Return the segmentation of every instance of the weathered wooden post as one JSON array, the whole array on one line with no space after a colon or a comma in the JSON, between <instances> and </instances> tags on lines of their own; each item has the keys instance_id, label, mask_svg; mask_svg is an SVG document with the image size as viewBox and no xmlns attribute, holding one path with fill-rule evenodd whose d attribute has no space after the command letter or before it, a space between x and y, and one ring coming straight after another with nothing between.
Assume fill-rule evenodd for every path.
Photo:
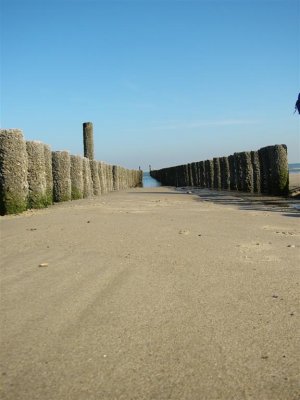
<instances>
[{"instance_id":1,"label":"weathered wooden post","mask_svg":"<svg viewBox=\"0 0 300 400\"><path fill-rule=\"evenodd\" d=\"M270 187L271 185L271 167L269 155L268 147L265 147L258 150L260 163L261 183L261 192L266 194L271 193Z\"/></svg>"},{"instance_id":2,"label":"weathered wooden post","mask_svg":"<svg viewBox=\"0 0 300 400\"><path fill-rule=\"evenodd\" d=\"M52 160L53 182L53 194L55 202L60 202L67 201L71 200L71 186L70 169L70 165L71 165L69 152L65 151L53 151L52 154Z\"/></svg>"},{"instance_id":3,"label":"weathered wooden post","mask_svg":"<svg viewBox=\"0 0 300 400\"><path fill-rule=\"evenodd\" d=\"M113 166L109 164L108 167L109 183L109 190L111 193L114 189L113 184Z\"/></svg>"},{"instance_id":4,"label":"weathered wooden post","mask_svg":"<svg viewBox=\"0 0 300 400\"><path fill-rule=\"evenodd\" d=\"M70 156L71 164L70 172L71 180L71 196L72 200L81 199L83 198L84 185L83 180L83 160L81 156L77 155L72 155Z\"/></svg>"},{"instance_id":5,"label":"weathered wooden post","mask_svg":"<svg viewBox=\"0 0 300 400\"><path fill-rule=\"evenodd\" d=\"M18 129L1 129L0 132L0 215L19 213L27 209L28 187L27 177L28 173L28 159L26 149L26 144L23 137L22 131Z\"/></svg>"},{"instance_id":6,"label":"weathered wooden post","mask_svg":"<svg viewBox=\"0 0 300 400\"><path fill-rule=\"evenodd\" d=\"M123 188L126 189L130 187L129 182L129 172L131 172L127 169L124 169L123 167Z\"/></svg>"},{"instance_id":7,"label":"weathered wooden post","mask_svg":"<svg viewBox=\"0 0 300 400\"><path fill-rule=\"evenodd\" d=\"M45 165L46 185L46 201L47 205L49 205L53 204L53 184L52 163L52 154L51 149L49 145L44 144L44 151Z\"/></svg>"},{"instance_id":8,"label":"weathered wooden post","mask_svg":"<svg viewBox=\"0 0 300 400\"><path fill-rule=\"evenodd\" d=\"M236 160L234 155L230 155L228 158L230 174L230 189L233 190L237 190L237 175L236 164Z\"/></svg>"},{"instance_id":9,"label":"weathered wooden post","mask_svg":"<svg viewBox=\"0 0 300 400\"><path fill-rule=\"evenodd\" d=\"M169 169L168 167L168 175L169 173L168 180L168 185L173 186L175 186L174 171L174 167L170 167Z\"/></svg>"},{"instance_id":10,"label":"weathered wooden post","mask_svg":"<svg viewBox=\"0 0 300 400\"><path fill-rule=\"evenodd\" d=\"M188 186L190 181L189 178L189 171L188 164L184 164L183 169L184 167L184 186Z\"/></svg>"},{"instance_id":11,"label":"weathered wooden post","mask_svg":"<svg viewBox=\"0 0 300 400\"><path fill-rule=\"evenodd\" d=\"M226 190L229 189L230 189L230 171L228 157L221 157L220 160L221 181L221 188Z\"/></svg>"},{"instance_id":12,"label":"weathered wooden post","mask_svg":"<svg viewBox=\"0 0 300 400\"><path fill-rule=\"evenodd\" d=\"M103 194L107 193L106 175L105 172L104 162L100 162L102 161L98 162L98 170L100 185L101 189L101 193Z\"/></svg>"},{"instance_id":13,"label":"weathered wooden post","mask_svg":"<svg viewBox=\"0 0 300 400\"><path fill-rule=\"evenodd\" d=\"M124 190L126 185L125 184L125 169L122 167L120 167L119 176L119 190Z\"/></svg>"},{"instance_id":14,"label":"weathered wooden post","mask_svg":"<svg viewBox=\"0 0 300 400\"><path fill-rule=\"evenodd\" d=\"M192 186L199 186L198 171L197 167L197 163L196 162L192 162L194 163L191 163L192 175Z\"/></svg>"},{"instance_id":15,"label":"weathered wooden post","mask_svg":"<svg viewBox=\"0 0 300 400\"><path fill-rule=\"evenodd\" d=\"M139 173L138 178L138 187L143 187L143 173L142 169Z\"/></svg>"},{"instance_id":16,"label":"weathered wooden post","mask_svg":"<svg viewBox=\"0 0 300 400\"><path fill-rule=\"evenodd\" d=\"M164 170L164 179L165 185L167 185L168 187L169 183L169 170L170 169L166 168Z\"/></svg>"},{"instance_id":17,"label":"weathered wooden post","mask_svg":"<svg viewBox=\"0 0 300 400\"><path fill-rule=\"evenodd\" d=\"M205 163L206 181L206 186L211 189L214 187L214 169L213 160L206 160Z\"/></svg>"},{"instance_id":18,"label":"weathered wooden post","mask_svg":"<svg viewBox=\"0 0 300 400\"><path fill-rule=\"evenodd\" d=\"M207 187L206 186L205 169L205 163L204 161L200 161L199 166L200 185L203 188Z\"/></svg>"},{"instance_id":19,"label":"weathered wooden post","mask_svg":"<svg viewBox=\"0 0 300 400\"><path fill-rule=\"evenodd\" d=\"M165 179L165 169L160 169L160 173L159 174L161 183L163 184L161 185L165 185L166 184Z\"/></svg>"},{"instance_id":20,"label":"weathered wooden post","mask_svg":"<svg viewBox=\"0 0 300 400\"><path fill-rule=\"evenodd\" d=\"M271 175L272 181L272 187L271 185L272 194L279 195L286 195L289 190L289 172L288 167L287 146L283 144L279 145L271 146L271 155L272 177Z\"/></svg>"},{"instance_id":21,"label":"weathered wooden post","mask_svg":"<svg viewBox=\"0 0 300 400\"><path fill-rule=\"evenodd\" d=\"M119 167L115 165L114 164L112 168L113 178L113 190L117 191L120 190L120 178L119 173L120 175Z\"/></svg>"},{"instance_id":22,"label":"weathered wooden post","mask_svg":"<svg viewBox=\"0 0 300 400\"><path fill-rule=\"evenodd\" d=\"M105 193L108 193L109 191L109 181L108 170L108 166L104 161L102 164L103 175L104 177L105 189Z\"/></svg>"},{"instance_id":23,"label":"weathered wooden post","mask_svg":"<svg viewBox=\"0 0 300 400\"><path fill-rule=\"evenodd\" d=\"M201 183L200 168L200 161L198 161L194 164L196 164L196 170L197 182L197 186L201 187Z\"/></svg>"},{"instance_id":24,"label":"weathered wooden post","mask_svg":"<svg viewBox=\"0 0 300 400\"><path fill-rule=\"evenodd\" d=\"M188 176L187 185L189 186L193 186L193 179L192 172L192 168L190 163L188 163L187 166L187 178Z\"/></svg>"},{"instance_id":25,"label":"weathered wooden post","mask_svg":"<svg viewBox=\"0 0 300 400\"><path fill-rule=\"evenodd\" d=\"M43 208L47 206L47 198L46 193L47 187L45 165L45 161L44 144L40 142L34 141L26 141L26 147L28 159L28 176L27 178L29 191L28 198L28 208Z\"/></svg>"},{"instance_id":26,"label":"weathered wooden post","mask_svg":"<svg viewBox=\"0 0 300 400\"><path fill-rule=\"evenodd\" d=\"M90 160L90 167L92 180L93 192L94 195L97 196L101 194L101 189L99 177L98 168L98 162L95 160Z\"/></svg>"},{"instance_id":27,"label":"weathered wooden post","mask_svg":"<svg viewBox=\"0 0 300 400\"><path fill-rule=\"evenodd\" d=\"M83 157L83 197L86 198L92 197L93 193L93 184L92 179L90 166L89 159L85 157Z\"/></svg>"},{"instance_id":28,"label":"weathered wooden post","mask_svg":"<svg viewBox=\"0 0 300 400\"><path fill-rule=\"evenodd\" d=\"M251 153L249 152L242 152L241 154L242 158L243 170L243 191L248 192L253 192L253 170L251 158Z\"/></svg>"},{"instance_id":29,"label":"weathered wooden post","mask_svg":"<svg viewBox=\"0 0 300 400\"><path fill-rule=\"evenodd\" d=\"M288 163L287 154L287 149L286 145L276 145L274 146L269 146L262 148L258 151L259 155L261 170L261 189L262 193L265 193L279 195L284 195L288 193L289 183Z\"/></svg>"},{"instance_id":30,"label":"weathered wooden post","mask_svg":"<svg viewBox=\"0 0 300 400\"><path fill-rule=\"evenodd\" d=\"M179 186L183 186L183 166L181 165L180 164L177 168L178 185Z\"/></svg>"},{"instance_id":31,"label":"weathered wooden post","mask_svg":"<svg viewBox=\"0 0 300 400\"><path fill-rule=\"evenodd\" d=\"M214 177L214 183L213 187L216 189L221 189L221 178L220 163L220 159L216 157L217 158L213 158Z\"/></svg>"},{"instance_id":32,"label":"weathered wooden post","mask_svg":"<svg viewBox=\"0 0 300 400\"><path fill-rule=\"evenodd\" d=\"M177 187L178 185L178 168L179 167L175 166L173 168L173 178L174 186Z\"/></svg>"},{"instance_id":33,"label":"weathered wooden post","mask_svg":"<svg viewBox=\"0 0 300 400\"><path fill-rule=\"evenodd\" d=\"M236 190L241 191L243 191L243 169L241 153L235 152L237 153L234 153L235 162L236 176Z\"/></svg>"},{"instance_id":34,"label":"weathered wooden post","mask_svg":"<svg viewBox=\"0 0 300 400\"><path fill-rule=\"evenodd\" d=\"M237 177L237 189L240 191L249 192L253 192L253 169L251 159L251 153L249 152L240 152L234 154L236 163Z\"/></svg>"},{"instance_id":35,"label":"weathered wooden post","mask_svg":"<svg viewBox=\"0 0 300 400\"><path fill-rule=\"evenodd\" d=\"M93 129L93 124L90 122L86 122L84 123L83 124L83 135L84 153L84 157L89 158L87 159L93 160L94 158L94 148Z\"/></svg>"},{"instance_id":36,"label":"weathered wooden post","mask_svg":"<svg viewBox=\"0 0 300 400\"><path fill-rule=\"evenodd\" d=\"M260 164L258 151L251 151L251 159L253 171L253 191L257 193L259 193L261 189L260 167Z\"/></svg>"}]
</instances>

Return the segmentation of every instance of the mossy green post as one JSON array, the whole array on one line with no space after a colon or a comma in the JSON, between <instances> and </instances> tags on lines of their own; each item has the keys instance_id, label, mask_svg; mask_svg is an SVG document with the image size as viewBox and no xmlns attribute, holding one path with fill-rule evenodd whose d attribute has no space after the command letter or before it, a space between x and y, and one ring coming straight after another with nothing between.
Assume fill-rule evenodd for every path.
<instances>
[{"instance_id":1,"label":"mossy green post","mask_svg":"<svg viewBox=\"0 0 300 400\"><path fill-rule=\"evenodd\" d=\"M214 158L213 160L209 160L150 171L150 175L162 183L162 185L181 186L193 186L198 185L201 187L236 190L247 192L259 192L276 195L287 195L289 191L289 178L287 148L285 144L263 147L257 151L235 153L227 157Z\"/></svg>"},{"instance_id":2,"label":"mossy green post","mask_svg":"<svg viewBox=\"0 0 300 400\"><path fill-rule=\"evenodd\" d=\"M53 196L55 202L62 202L71 200L71 186L70 167L71 165L69 152L65 151L53 151L52 154L52 160L53 182Z\"/></svg>"},{"instance_id":3,"label":"mossy green post","mask_svg":"<svg viewBox=\"0 0 300 400\"><path fill-rule=\"evenodd\" d=\"M259 155L261 170L262 179L261 186L262 192L265 193L277 195L286 195L289 190L289 176L288 167L287 148L285 144L279 145L269 146L262 148L258 151Z\"/></svg>"},{"instance_id":4,"label":"mossy green post","mask_svg":"<svg viewBox=\"0 0 300 400\"><path fill-rule=\"evenodd\" d=\"M21 213L27 209L28 203L28 184L27 180L28 168L28 159L26 149L26 144L23 137L22 131L18 129L1 129L0 132L0 215Z\"/></svg>"},{"instance_id":5,"label":"mossy green post","mask_svg":"<svg viewBox=\"0 0 300 400\"><path fill-rule=\"evenodd\" d=\"M81 156L77 155L72 155L70 156L71 166L70 172L71 182L71 196L72 200L82 199L83 197L83 190L84 186L83 181L83 160Z\"/></svg>"},{"instance_id":6,"label":"mossy green post","mask_svg":"<svg viewBox=\"0 0 300 400\"><path fill-rule=\"evenodd\" d=\"M27 178L29 191L28 196L28 208L44 208L48 206L47 191L46 173L45 166L45 161L44 144L40 142L34 141L26 141L26 147L28 159L28 174Z\"/></svg>"}]
</instances>

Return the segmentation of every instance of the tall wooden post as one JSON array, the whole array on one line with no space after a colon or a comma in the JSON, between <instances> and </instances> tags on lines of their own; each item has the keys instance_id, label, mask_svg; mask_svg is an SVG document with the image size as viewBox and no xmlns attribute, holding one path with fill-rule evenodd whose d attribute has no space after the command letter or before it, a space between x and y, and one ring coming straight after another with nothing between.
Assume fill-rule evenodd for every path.
<instances>
[{"instance_id":1,"label":"tall wooden post","mask_svg":"<svg viewBox=\"0 0 300 400\"><path fill-rule=\"evenodd\" d=\"M83 123L83 135L84 153L84 157L85 157L91 160L94 160L94 150L93 131L93 124L90 122L87 122Z\"/></svg>"}]
</instances>

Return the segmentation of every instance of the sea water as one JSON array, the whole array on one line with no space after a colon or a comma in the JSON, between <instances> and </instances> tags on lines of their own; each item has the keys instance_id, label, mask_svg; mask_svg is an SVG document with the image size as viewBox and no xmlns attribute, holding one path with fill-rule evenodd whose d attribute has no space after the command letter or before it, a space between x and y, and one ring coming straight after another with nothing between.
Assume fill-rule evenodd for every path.
<instances>
[{"instance_id":1,"label":"sea water","mask_svg":"<svg viewBox=\"0 0 300 400\"><path fill-rule=\"evenodd\" d=\"M161 183L153 178L151 177L149 172L143 172L143 187L156 187L161 186Z\"/></svg>"},{"instance_id":2,"label":"sea water","mask_svg":"<svg viewBox=\"0 0 300 400\"><path fill-rule=\"evenodd\" d=\"M300 163L290 163L292 164L288 164L289 169L289 173L292 174L296 174L300 173Z\"/></svg>"}]
</instances>

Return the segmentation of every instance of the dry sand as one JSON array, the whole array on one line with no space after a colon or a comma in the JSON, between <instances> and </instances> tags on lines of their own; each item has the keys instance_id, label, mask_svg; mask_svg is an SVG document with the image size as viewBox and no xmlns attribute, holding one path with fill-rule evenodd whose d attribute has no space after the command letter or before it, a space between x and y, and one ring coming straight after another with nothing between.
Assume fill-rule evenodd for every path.
<instances>
[{"instance_id":1,"label":"dry sand","mask_svg":"<svg viewBox=\"0 0 300 400\"><path fill-rule=\"evenodd\" d=\"M294 208L287 208L284 202L264 204L258 201L204 190L197 195L165 188L145 188L114 193L95 199L59 204L48 209L1 218L1 386L1 399L22 400L90 400L141 399L211 400L220 399L295 400L300 398L299 360L299 283L300 213Z\"/></svg>"}]
</instances>

